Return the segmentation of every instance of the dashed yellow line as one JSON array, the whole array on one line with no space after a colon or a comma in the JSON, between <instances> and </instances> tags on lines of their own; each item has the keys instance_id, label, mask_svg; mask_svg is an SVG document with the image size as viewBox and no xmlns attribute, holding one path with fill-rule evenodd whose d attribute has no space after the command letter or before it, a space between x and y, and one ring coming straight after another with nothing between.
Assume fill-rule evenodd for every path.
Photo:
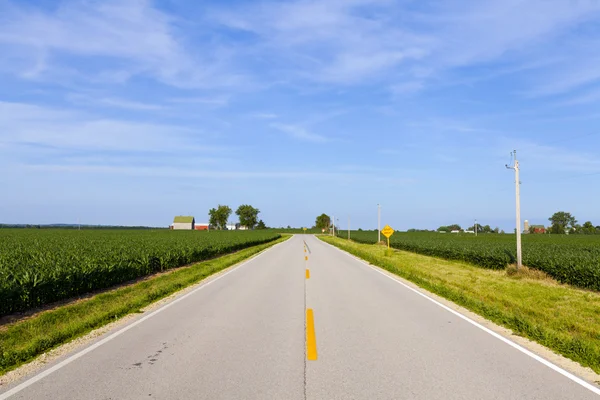
<instances>
[{"instance_id":1,"label":"dashed yellow line","mask_svg":"<svg viewBox=\"0 0 600 400\"><path fill-rule=\"evenodd\" d=\"M306 311L306 344L307 360L317 360L317 356L316 337L315 332L313 310L308 308Z\"/></svg>"},{"instance_id":2,"label":"dashed yellow line","mask_svg":"<svg viewBox=\"0 0 600 400\"><path fill-rule=\"evenodd\" d=\"M306 269L306 279L310 279L310 270L308 269Z\"/></svg>"}]
</instances>

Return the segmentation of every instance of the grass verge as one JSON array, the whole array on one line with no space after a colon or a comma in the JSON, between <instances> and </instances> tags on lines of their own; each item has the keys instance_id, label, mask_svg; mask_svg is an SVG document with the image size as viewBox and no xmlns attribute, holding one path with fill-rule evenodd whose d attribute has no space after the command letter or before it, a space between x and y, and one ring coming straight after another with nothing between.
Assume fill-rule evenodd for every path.
<instances>
[{"instance_id":1,"label":"grass verge","mask_svg":"<svg viewBox=\"0 0 600 400\"><path fill-rule=\"evenodd\" d=\"M395 251L393 255L386 256L384 246L360 244L337 238L321 237L322 240L410 281L427 290L451 301L511 330L516 334L533 340L564 356L600 373L600 293L588 291L561 284L547 277L524 272L490 270L455 261L450 261L403 251Z\"/></svg>"},{"instance_id":2,"label":"grass verge","mask_svg":"<svg viewBox=\"0 0 600 400\"><path fill-rule=\"evenodd\" d=\"M290 237L286 235L272 242L252 247L208 261L197 263L145 281L103 293L82 301L42 313L29 319L11 324L0 332L0 375L12 370L51 349L88 333L93 330L131 313L139 312L143 307L196 283L211 275L240 262L276 244L286 240Z\"/></svg>"}]
</instances>

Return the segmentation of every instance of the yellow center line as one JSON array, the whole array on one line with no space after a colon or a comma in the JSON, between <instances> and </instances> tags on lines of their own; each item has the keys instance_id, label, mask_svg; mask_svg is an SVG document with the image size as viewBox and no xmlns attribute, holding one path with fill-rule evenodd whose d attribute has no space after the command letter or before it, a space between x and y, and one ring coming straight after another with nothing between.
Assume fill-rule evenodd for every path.
<instances>
[{"instance_id":1,"label":"yellow center line","mask_svg":"<svg viewBox=\"0 0 600 400\"><path fill-rule=\"evenodd\" d=\"M317 360L317 352L315 331L314 322L313 309L306 309L306 335L307 357L308 360Z\"/></svg>"},{"instance_id":2,"label":"yellow center line","mask_svg":"<svg viewBox=\"0 0 600 400\"><path fill-rule=\"evenodd\" d=\"M306 279L309 279L310 277L310 270L308 269L306 269Z\"/></svg>"}]
</instances>

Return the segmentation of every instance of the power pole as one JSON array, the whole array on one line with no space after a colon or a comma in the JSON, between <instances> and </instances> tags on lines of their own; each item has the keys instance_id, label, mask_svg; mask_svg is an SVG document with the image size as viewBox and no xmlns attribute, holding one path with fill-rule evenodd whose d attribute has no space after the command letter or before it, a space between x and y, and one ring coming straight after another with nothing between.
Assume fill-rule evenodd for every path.
<instances>
[{"instance_id":1,"label":"power pole","mask_svg":"<svg viewBox=\"0 0 600 400\"><path fill-rule=\"evenodd\" d=\"M516 203L516 228L517 250L517 268L520 268L522 265L521 237L521 232L520 227L521 223L520 208L520 196L519 163L516 154L516 150L513 151L514 159L514 165L512 166L506 165L506 168L515 170Z\"/></svg>"},{"instance_id":2,"label":"power pole","mask_svg":"<svg viewBox=\"0 0 600 400\"><path fill-rule=\"evenodd\" d=\"M477 227L478 229L477 225L477 221L475 218L475 227L474 225L475 229L475 235L477 238Z\"/></svg>"},{"instance_id":3,"label":"power pole","mask_svg":"<svg viewBox=\"0 0 600 400\"><path fill-rule=\"evenodd\" d=\"M379 244L381 240L380 237L381 232L380 225L380 217L381 211L380 213L381 208L380 204L377 205L378 209L378 244Z\"/></svg>"},{"instance_id":4,"label":"power pole","mask_svg":"<svg viewBox=\"0 0 600 400\"><path fill-rule=\"evenodd\" d=\"M332 229L332 236L336 237L335 236L335 216L333 216Z\"/></svg>"}]
</instances>

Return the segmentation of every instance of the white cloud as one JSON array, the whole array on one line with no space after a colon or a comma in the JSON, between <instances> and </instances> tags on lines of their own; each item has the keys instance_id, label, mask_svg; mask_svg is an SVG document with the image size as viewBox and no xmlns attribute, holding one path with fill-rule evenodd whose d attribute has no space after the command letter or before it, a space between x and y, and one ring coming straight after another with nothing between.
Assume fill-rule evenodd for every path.
<instances>
[{"instance_id":1,"label":"white cloud","mask_svg":"<svg viewBox=\"0 0 600 400\"><path fill-rule=\"evenodd\" d=\"M122 82L136 75L150 76L168 84L184 87L226 85L235 83L238 77L226 73L222 63L227 57L227 53L214 46L209 51L201 53L191 51L183 38L184 34L178 26L179 20L155 8L149 0L109 0L97 2L64 1L56 9L49 10L13 3L4 3L0 8L0 50L11 63L4 63L1 69L20 74L22 78L45 80L66 74L76 79L82 75L86 80ZM90 63L85 61L94 58L101 59L102 63Z\"/></svg>"},{"instance_id":2,"label":"white cloud","mask_svg":"<svg viewBox=\"0 0 600 400\"><path fill-rule=\"evenodd\" d=\"M249 117L259 119L274 119L278 118L278 115L274 113L263 112L263 113L257 112L259 113L252 113L248 115Z\"/></svg>"},{"instance_id":3,"label":"white cloud","mask_svg":"<svg viewBox=\"0 0 600 400\"><path fill-rule=\"evenodd\" d=\"M273 128L285 133L294 138L306 141L313 142L326 142L330 140L326 137L309 131L301 126L287 124L273 123L269 125Z\"/></svg>"},{"instance_id":4,"label":"white cloud","mask_svg":"<svg viewBox=\"0 0 600 400\"><path fill-rule=\"evenodd\" d=\"M84 149L98 151L164 151L182 149L202 149L202 133L185 127L110 119L70 110L58 110L51 108L34 105L15 103L0 102L0 130L2 134L0 141L11 146L24 145L30 145L66 149Z\"/></svg>"},{"instance_id":5,"label":"white cloud","mask_svg":"<svg viewBox=\"0 0 600 400\"><path fill-rule=\"evenodd\" d=\"M225 106L229 104L229 96L221 95L222 96L206 97L189 97L171 98L167 100L169 103L182 104L201 104L218 107Z\"/></svg>"},{"instance_id":6,"label":"white cloud","mask_svg":"<svg viewBox=\"0 0 600 400\"><path fill-rule=\"evenodd\" d=\"M92 95L80 94L71 94L66 97L72 103L78 105L93 105L98 106L98 105L107 107L143 111L156 111L165 109L165 106L159 104L155 104L120 98L110 97L97 97Z\"/></svg>"}]
</instances>

